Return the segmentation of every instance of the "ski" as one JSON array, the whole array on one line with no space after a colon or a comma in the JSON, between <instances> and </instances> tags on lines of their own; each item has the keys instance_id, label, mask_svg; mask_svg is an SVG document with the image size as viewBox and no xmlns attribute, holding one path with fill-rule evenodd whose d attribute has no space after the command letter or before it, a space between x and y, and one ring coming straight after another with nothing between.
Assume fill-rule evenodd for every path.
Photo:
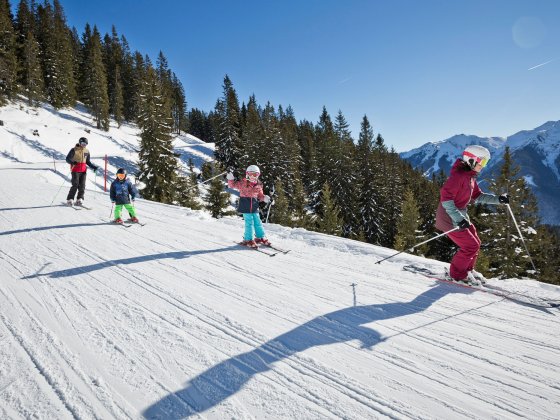
<instances>
[{"instance_id":1,"label":"ski","mask_svg":"<svg viewBox=\"0 0 560 420\"><path fill-rule=\"evenodd\" d=\"M134 222L129 219L125 220L124 222L128 224L133 225L145 226L147 224L144 222Z\"/></svg>"},{"instance_id":2,"label":"ski","mask_svg":"<svg viewBox=\"0 0 560 420\"><path fill-rule=\"evenodd\" d=\"M290 252L292 250L288 250L277 247L273 245L260 245L260 246L272 249L279 252L279 253L286 254Z\"/></svg>"},{"instance_id":3,"label":"ski","mask_svg":"<svg viewBox=\"0 0 560 420\"><path fill-rule=\"evenodd\" d=\"M122 226L126 228L128 228L132 226L132 224L128 224L123 222L124 223L117 223L113 221L110 221L109 224L114 225Z\"/></svg>"},{"instance_id":4,"label":"ski","mask_svg":"<svg viewBox=\"0 0 560 420\"><path fill-rule=\"evenodd\" d=\"M65 202L62 202L61 204L62 206L71 208L77 211L84 209L89 210L93 210L91 209L93 208L82 205L69 205Z\"/></svg>"},{"instance_id":5,"label":"ski","mask_svg":"<svg viewBox=\"0 0 560 420\"><path fill-rule=\"evenodd\" d=\"M451 280L450 278L446 278L442 273L438 273L423 267L419 267L412 265L403 265L403 270L418 274L421 274L428 278L444 283L456 285L460 287L478 290L479 291L501 297L519 303L525 304L539 308L556 308L560 307L560 303L536 297L532 297L513 291L509 291L496 286L485 284L478 285Z\"/></svg>"},{"instance_id":6,"label":"ski","mask_svg":"<svg viewBox=\"0 0 560 420\"><path fill-rule=\"evenodd\" d=\"M269 256L272 257L276 255L281 252L276 251L274 252L273 252L260 248L262 247L256 246L248 246L243 244L239 242L234 242L238 245L245 248L249 249L254 250L261 253Z\"/></svg>"}]
</instances>

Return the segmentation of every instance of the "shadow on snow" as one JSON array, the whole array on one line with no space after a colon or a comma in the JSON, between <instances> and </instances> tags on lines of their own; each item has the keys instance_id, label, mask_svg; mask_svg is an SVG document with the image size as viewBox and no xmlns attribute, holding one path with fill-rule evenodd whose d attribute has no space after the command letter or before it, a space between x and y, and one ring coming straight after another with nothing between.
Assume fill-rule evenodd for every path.
<instances>
[{"instance_id":1,"label":"shadow on snow","mask_svg":"<svg viewBox=\"0 0 560 420\"><path fill-rule=\"evenodd\" d=\"M378 332L363 325L373 322L419 313L427 309L434 303L449 293L469 293L449 285L438 284L410 301L348 307L317 317L302 325L274 338L251 351L235 356L212 367L190 380L186 388L168 395L147 408L143 413L146 418L153 419L161 418L170 419L179 419L201 413L219 404L236 393L254 376L272 369L274 363L282 360L313 347L347 342L353 340L361 341L361 347L369 349L388 338L382 338ZM395 335L408 333L402 332Z\"/></svg>"}]
</instances>

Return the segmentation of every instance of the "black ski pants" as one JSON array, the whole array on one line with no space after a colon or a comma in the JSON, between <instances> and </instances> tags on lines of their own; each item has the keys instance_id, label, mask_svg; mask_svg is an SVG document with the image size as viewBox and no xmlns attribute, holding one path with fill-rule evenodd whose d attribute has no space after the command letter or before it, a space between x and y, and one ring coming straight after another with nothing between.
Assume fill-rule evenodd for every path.
<instances>
[{"instance_id":1,"label":"black ski pants","mask_svg":"<svg viewBox=\"0 0 560 420\"><path fill-rule=\"evenodd\" d=\"M77 199L82 199L84 198L86 178L86 172L72 172L72 187L71 187L66 200L73 200L77 190L78 192Z\"/></svg>"}]
</instances>

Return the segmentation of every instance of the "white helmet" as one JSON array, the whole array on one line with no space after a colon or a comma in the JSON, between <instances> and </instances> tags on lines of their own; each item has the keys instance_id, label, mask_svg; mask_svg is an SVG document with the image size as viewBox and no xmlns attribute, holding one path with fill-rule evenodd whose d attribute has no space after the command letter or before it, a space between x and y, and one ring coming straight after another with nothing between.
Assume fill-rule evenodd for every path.
<instances>
[{"instance_id":1,"label":"white helmet","mask_svg":"<svg viewBox=\"0 0 560 420\"><path fill-rule=\"evenodd\" d=\"M488 149L482 146L478 145L471 145L466 148L463 153L462 160L469 165L473 170L477 163L482 167L486 166L490 158L490 153Z\"/></svg>"},{"instance_id":2,"label":"white helmet","mask_svg":"<svg viewBox=\"0 0 560 420\"><path fill-rule=\"evenodd\" d=\"M252 172L260 174L260 170L258 166L256 165L251 165L246 169L246 173L248 172Z\"/></svg>"}]
</instances>

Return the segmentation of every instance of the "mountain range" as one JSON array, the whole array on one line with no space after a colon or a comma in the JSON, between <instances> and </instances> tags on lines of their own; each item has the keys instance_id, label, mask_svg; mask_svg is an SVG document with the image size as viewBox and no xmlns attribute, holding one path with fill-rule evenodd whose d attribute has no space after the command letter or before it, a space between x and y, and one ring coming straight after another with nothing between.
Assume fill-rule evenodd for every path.
<instances>
[{"instance_id":1,"label":"mountain range","mask_svg":"<svg viewBox=\"0 0 560 420\"><path fill-rule=\"evenodd\" d=\"M489 149L492 157L480 180L481 188L487 186L488 180L496 176L502 165L505 148L509 146L513 164L519 166L519 175L523 177L531 188L538 201L541 222L552 225L560 225L560 156L560 121L551 121L531 130L524 130L507 137L479 137L475 135L460 134L441 141L427 143L410 151L401 153L401 157L409 162L416 168L423 170L426 176L430 176L435 172L442 170L447 176L452 165L466 147L474 144L481 145Z\"/></svg>"}]
</instances>

